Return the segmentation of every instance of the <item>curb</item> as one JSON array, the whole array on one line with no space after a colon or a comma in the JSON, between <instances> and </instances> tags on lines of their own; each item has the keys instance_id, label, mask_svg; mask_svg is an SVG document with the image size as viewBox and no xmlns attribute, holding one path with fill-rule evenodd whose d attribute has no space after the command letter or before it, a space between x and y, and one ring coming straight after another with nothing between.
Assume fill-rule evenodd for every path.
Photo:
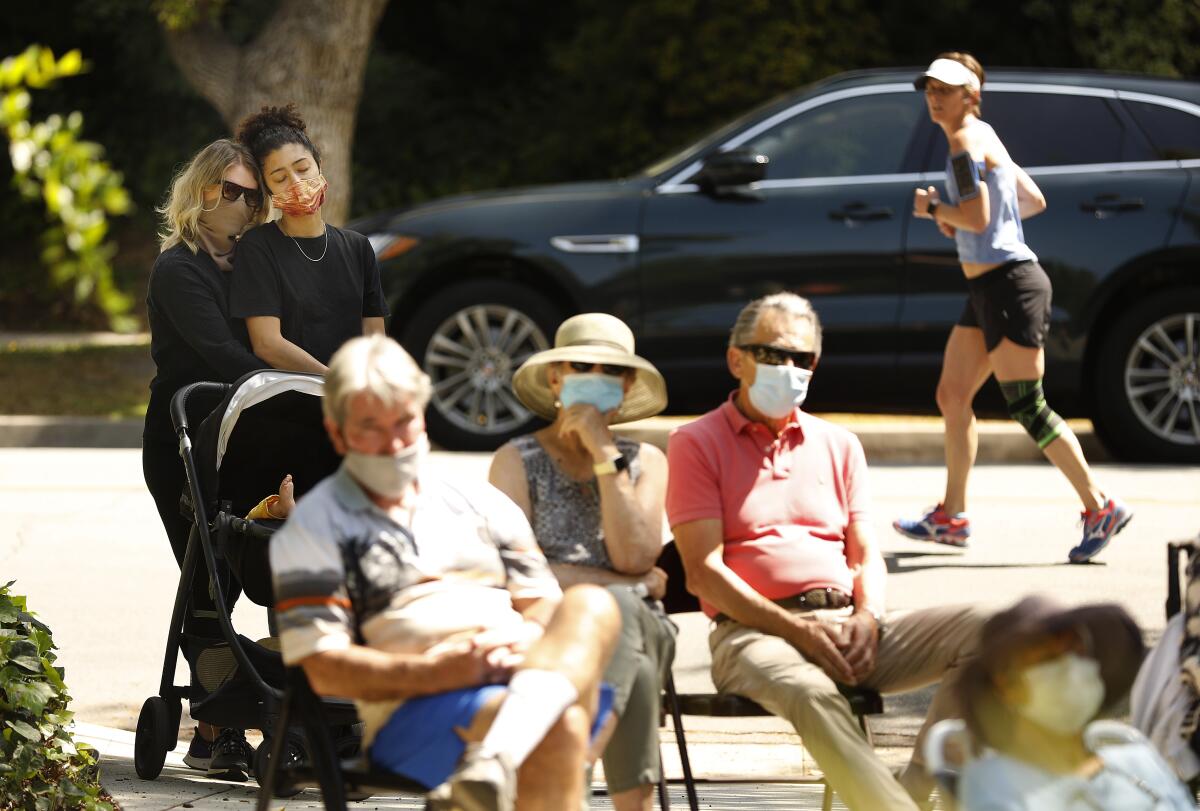
<instances>
[{"instance_id":1,"label":"curb","mask_svg":"<svg viewBox=\"0 0 1200 811\"><path fill-rule=\"evenodd\" d=\"M141 448L143 420L76 417L0 416L0 448ZM925 418L865 418L852 415L832 414L825 417L855 433L862 443L868 462L872 464L922 464L939 465L944 463L942 426L940 420ZM1042 461L1045 457L1020 426L1010 421L979 421L978 464L1028 463ZM688 417L656 417L619 426L618 432L628 437L653 444L665 450L670 431L695 419ZM1096 437L1089 420L1070 420L1070 424L1080 442L1087 459L1092 462L1112 461L1110 456Z\"/></svg>"}]
</instances>

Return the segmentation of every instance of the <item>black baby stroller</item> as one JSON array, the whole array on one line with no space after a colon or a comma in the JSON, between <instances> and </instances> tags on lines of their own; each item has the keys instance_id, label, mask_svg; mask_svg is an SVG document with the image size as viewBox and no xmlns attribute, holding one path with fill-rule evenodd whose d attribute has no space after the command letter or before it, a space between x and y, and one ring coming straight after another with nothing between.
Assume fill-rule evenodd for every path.
<instances>
[{"instance_id":1,"label":"black baby stroller","mask_svg":"<svg viewBox=\"0 0 1200 811\"><path fill-rule=\"evenodd\" d=\"M263 497L276 491L285 474L292 474L297 498L335 470L340 462L323 428L321 406L323 379L312 375L265 370L248 374L234 384L196 383L181 389L172 400L171 411L189 484L180 504L192 524L169 629L159 694L146 699L138 720L135 742L135 767L140 778L155 779L162 770L167 752L175 748L183 698L189 699L191 717L217 726L262 730L265 739L251 765L262 774L270 751L283 694L284 670L278 650L237 634L229 612L240 588L253 602L270 609L274 601L266 546L279 521L251 521L241 518ZM352 755L359 742L349 731L358 718L350 701L323 701L326 720L340 730L336 745L342 755ZM207 635L198 634L189 619L195 592L206 588L216 611ZM304 739L298 731L286 733L288 759L304 759ZM180 686L173 684L178 654L182 652L189 665L193 684ZM201 419L194 446L188 427Z\"/></svg>"}]
</instances>

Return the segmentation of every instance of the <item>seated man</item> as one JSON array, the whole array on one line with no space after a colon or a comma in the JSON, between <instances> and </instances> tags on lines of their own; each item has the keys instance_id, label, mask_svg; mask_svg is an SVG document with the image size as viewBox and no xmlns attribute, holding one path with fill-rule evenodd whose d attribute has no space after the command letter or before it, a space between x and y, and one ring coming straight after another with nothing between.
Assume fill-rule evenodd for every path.
<instances>
[{"instance_id":1,"label":"seated man","mask_svg":"<svg viewBox=\"0 0 1200 811\"><path fill-rule=\"evenodd\" d=\"M430 381L397 343L380 335L349 340L332 358L325 382L325 427L344 465L301 499L269 547L284 662L301 665L317 694L354 698L365 728L364 745L374 766L402 774L433 790L430 809L507 809L516 808L559 810L580 805L590 725L601 714L599 681L619 633L619 617L613 597L597 586L580 586L561 592L519 508L484 481L465 486L432 477L424 463L428 448L422 413L430 395Z\"/></svg>"},{"instance_id":2,"label":"seated man","mask_svg":"<svg viewBox=\"0 0 1200 811\"><path fill-rule=\"evenodd\" d=\"M810 302L789 292L754 300L738 315L727 352L728 367L740 385L725 404L673 433L669 445L668 514L690 588L716 623L710 637L713 679L719 690L750 698L793 724L834 790L852 811L910 809L927 804L932 784L918 763L910 763L899 783L863 737L837 684L862 685L884 692L907 691L942 680L913 755L918 762L926 728L935 721L956 714L949 688L963 663L975 651L982 617L967 607L945 607L884 616L885 565L869 521L868 473L861 445L853 434L800 410L821 350L820 324Z\"/></svg>"}]
</instances>

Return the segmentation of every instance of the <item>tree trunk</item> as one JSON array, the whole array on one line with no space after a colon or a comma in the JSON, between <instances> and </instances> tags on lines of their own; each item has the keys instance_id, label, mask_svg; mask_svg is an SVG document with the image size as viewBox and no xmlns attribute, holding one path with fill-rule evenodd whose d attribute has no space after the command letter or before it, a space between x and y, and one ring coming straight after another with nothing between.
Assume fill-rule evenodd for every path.
<instances>
[{"instance_id":1,"label":"tree trunk","mask_svg":"<svg viewBox=\"0 0 1200 811\"><path fill-rule=\"evenodd\" d=\"M256 112L264 105L281 106L293 101L308 125L307 133L321 154L321 168L330 183L322 213L328 222L340 226L348 216L351 193L351 150L366 63L371 42L388 0L281 0L274 14L251 43L236 46L216 24L205 22L179 31L166 30L166 38L173 59L192 86L215 107L233 132L246 115Z\"/></svg>"}]
</instances>

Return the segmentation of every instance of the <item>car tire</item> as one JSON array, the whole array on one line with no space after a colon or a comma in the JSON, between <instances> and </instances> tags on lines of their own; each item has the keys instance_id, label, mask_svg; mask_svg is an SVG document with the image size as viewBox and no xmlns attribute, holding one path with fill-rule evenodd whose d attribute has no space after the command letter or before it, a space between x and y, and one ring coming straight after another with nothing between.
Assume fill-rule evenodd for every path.
<instances>
[{"instance_id":1,"label":"car tire","mask_svg":"<svg viewBox=\"0 0 1200 811\"><path fill-rule=\"evenodd\" d=\"M433 395L426 413L427 429L433 442L452 450L489 451L543 423L522 405L511 392L511 376L528 355L552 346L554 331L563 316L549 299L528 286L514 282L489 280L460 284L440 291L423 304L401 334L401 342L433 381Z\"/></svg>"},{"instance_id":2,"label":"car tire","mask_svg":"<svg viewBox=\"0 0 1200 811\"><path fill-rule=\"evenodd\" d=\"M1119 458L1129 461L1191 464L1200 463L1200 315L1200 288L1163 290L1139 302L1118 317L1100 347L1093 366L1095 383L1094 424L1101 439Z\"/></svg>"}]
</instances>

